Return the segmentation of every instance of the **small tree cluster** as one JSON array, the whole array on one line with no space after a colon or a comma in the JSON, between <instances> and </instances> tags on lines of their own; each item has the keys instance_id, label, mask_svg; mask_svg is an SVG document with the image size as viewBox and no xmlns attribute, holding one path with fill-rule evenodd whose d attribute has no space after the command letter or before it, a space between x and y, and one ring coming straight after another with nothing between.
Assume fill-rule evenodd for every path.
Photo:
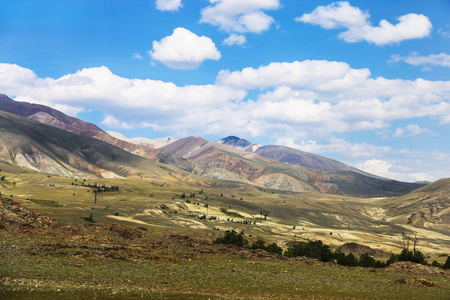
<instances>
[{"instance_id":1,"label":"small tree cluster","mask_svg":"<svg viewBox=\"0 0 450 300\"><path fill-rule=\"evenodd\" d=\"M318 240L319 241L308 241L306 244L304 241L289 247L285 252L285 256L289 257L304 256L317 259L326 262L334 260L334 256L330 249L328 245L324 245L322 241Z\"/></svg>"},{"instance_id":2,"label":"small tree cluster","mask_svg":"<svg viewBox=\"0 0 450 300\"><path fill-rule=\"evenodd\" d=\"M82 186L88 187L92 188L98 192L118 192L119 190L119 186L115 186L99 185L97 183L91 184L90 183L86 184L83 182L82 181ZM74 185L74 184L73 182L72 185ZM75 184L75 185L79 185L77 184Z\"/></svg>"},{"instance_id":3,"label":"small tree cluster","mask_svg":"<svg viewBox=\"0 0 450 300\"><path fill-rule=\"evenodd\" d=\"M258 241L252 244L251 248L254 249L261 249L266 251L270 253L275 253L281 255L282 255L283 249L280 247L275 243L270 244L266 246L264 241L262 240L258 240Z\"/></svg>"},{"instance_id":4,"label":"small tree cluster","mask_svg":"<svg viewBox=\"0 0 450 300\"><path fill-rule=\"evenodd\" d=\"M227 230L224 236L222 237L217 238L214 242L216 244L230 244L235 245L241 247L247 246L248 244L248 240L244 238L244 233L242 232L238 234L235 230Z\"/></svg>"}]
</instances>

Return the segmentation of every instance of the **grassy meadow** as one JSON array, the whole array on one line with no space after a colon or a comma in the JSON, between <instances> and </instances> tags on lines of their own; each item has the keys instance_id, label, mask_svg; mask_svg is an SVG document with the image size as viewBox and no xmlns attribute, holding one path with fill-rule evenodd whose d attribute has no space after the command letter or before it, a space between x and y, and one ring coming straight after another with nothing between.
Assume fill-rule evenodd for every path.
<instances>
[{"instance_id":1,"label":"grassy meadow","mask_svg":"<svg viewBox=\"0 0 450 300\"><path fill-rule=\"evenodd\" d=\"M402 229L400 225L388 223L380 217L383 212L377 203L386 199L366 199L318 194L304 194L267 190L248 185L226 182L193 187L188 183L162 178L158 181L133 179L77 179L29 173L14 173L6 168L0 174L5 177L0 183L0 193L28 208L47 213L63 226L56 229L19 228L0 230L0 299L41 299L46 298L69 299L75 296L79 299L132 299L137 298L172 299L292 299L300 298L321 299L448 299L450 294L450 282L447 276L398 273L381 269L351 268L331 264L306 262L272 255L261 254L233 246L212 245L212 241L228 230L244 231L245 238L251 242L262 239L269 243L276 243L284 248L288 242L320 239L333 247L349 242L358 242L375 248L399 252ZM430 236L421 240L421 249L430 249L429 263L448 248L449 236L429 230ZM439 284L439 289L399 284L394 281L401 278L422 278ZM143 235L129 239L120 236L108 226L113 223L125 225ZM118 191L98 192L96 203L93 184L119 187Z\"/></svg>"}]
</instances>

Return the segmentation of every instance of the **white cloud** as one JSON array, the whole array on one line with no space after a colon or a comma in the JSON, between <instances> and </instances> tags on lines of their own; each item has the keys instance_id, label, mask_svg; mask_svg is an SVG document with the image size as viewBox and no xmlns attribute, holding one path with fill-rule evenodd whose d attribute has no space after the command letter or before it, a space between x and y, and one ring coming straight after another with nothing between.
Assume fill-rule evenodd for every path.
<instances>
[{"instance_id":1,"label":"white cloud","mask_svg":"<svg viewBox=\"0 0 450 300\"><path fill-rule=\"evenodd\" d=\"M362 170L369 173L396 180L401 181L413 182L420 181L433 181L434 177L429 174L425 172L416 172L412 171L409 167L398 165L393 165L386 161L378 159L370 159L358 165L357 167Z\"/></svg>"},{"instance_id":2,"label":"white cloud","mask_svg":"<svg viewBox=\"0 0 450 300\"><path fill-rule=\"evenodd\" d=\"M286 62L278 63L272 63L267 66L262 66L257 69L251 68L244 68L243 70L231 72L228 70L223 70L217 75L216 83L231 86L250 89L263 89L276 86L285 85L298 88L320 89L325 90L334 86L344 87L366 80L369 76L371 72L367 69L352 69L348 64L341 62L318 61L306 60L301 62L297 61L290 63Z\"/></svg>"},{"instance_id":3,"label":"white cloud","mask_svg":"<svg viewBox=\"0 0 450 300\"><path fill-rule=\"evenodd\" d=\"M450 123L450 82L418 80L411 81L370 78L370 71L366 69L353 69L347 64L339 62L313 61L287 63L275 63L255 69L249 68L233 72L221 71L215 84L178 86L170 82L122 78L114 74L106 67L84 69L57 79L37 77L31 70L8 64L0 64L0 90L9 95L30 99L48 105L65 105L72 108L91 107L115 117L131 126L146 126L180 135L184 133L201 135L212 134L221 135L231 133L247 136L263 136L276 139L291 138L295 140L324 139L339 133L388 129L392 121L426 117L438 119L442 124ZM334 141L332 146L341 145L340 149L350 148L354 154L368 152L363 146L348 145ZM247 92L253 89L262 89L255 99L245 99ZM422 129L410 127L401 129L408 134L419 134ZM311 150L314 145L307 145Z\"/></svg>"},{"instance_id":4,"label":"white cloud","mask_svg":"<svg viewBox=\"0 0 450 300\"><path fill-rule=\"evenodd\" d=\"M412 13L401 16L397 19L397 24L393 24L386 20L381 20L378 26L372 26L369 21L370 16L368 12L362 12L358 7L353 7L347 1L335 2L327 6L319 6L314 11L309 14L305 14L295 19L296 21L301 22L319 25L327 29L347 29L337 36L349 43L359 42L364 40L377 45L383 45L397 43L406 40L428 37L431 33L432 25L428 17L420 14L414 14Z\"/></svg>"},{"instance_id":5,"label":"white cloud","mask_svg":"<svg viewBox=\"0 0 450 300\"><path fill-rule=\"evenodd\" d=\"M418 124L410 124L404 128L398 127L395 132L394 135L394 137L401 137L405 135L408 136L415 136L423 134L434 135L436 134L425 128L420 127Z\"/></svg>"},{"instance_id":6,"label":"white cloud","mask_svg":"<svg viewBox=\"0 0 450 300\"><path fill-rule=\"evenodd\" d=\"M171 68L178 69L194 69L198 67L206 60L219 60L222 56L211 39L207 37L203 36L200 37L188 30L180 27L174 30L172 35L164 38L160 41L153 41L153 49L149 53L154 61L158 61Z\"/></svg>"},{"instance_id":7,"label":"white cloud","mask_svg":"<svg viewBox=\"0 0 450 300\"><path fill-rule=\"evenodd\" d=\"M156 7L158 10L165 11L178 11L183 5L181 0L157 0L156 3Z\"/></svg>"},{"instance_id":8,"label":"white cloud","mask_svg":"<svg viewBox=\"0 0 450 300\"><path fill-rule=\"evenodd\" d=\"M205 130L201 122L191 120L197 120L199 116L205 116L216 108L241 101L246 95L245 91L222 86L208 85L190 85L179 87L172 83L153 80L128 79L115 75L106 67L84 69L73 74L69 74L57 79L48 78L42 79L37 77L31 70L8 64L0 64L0 90L9 96L35 103L39 103L51 106L64 105L71 108L83 108L88 106L112 116L133 127L142 126L145 122L150 123L159 128L170 128L176 132L184 127L197 131ZM182 119L185 124L180 124Z\"/></svg>"},{"instance_id":9,"label":"white cloud","mask_svg":"<svg viewBox=\"0 0 450 300\"><path fill-rule=\"evenodd\" d=\"M223 41L224 44L229 46L234 45L244 45L247 41L245 36L238 34L231 34L228 38Z\"/></svg>"},{"instance_id":10,"label":"white cloud","mask_svg":"<svg viewBox=\"0 0 450 300\"><path fill-rule=\"evenodd\" d=\"M342 139L332 137L327 143L319 143L314 140L303 140L298 143L297 144L293 138L286 138L278 139L275 143L297 149L308 152L325 154L328 153L338 153L350 158L373 157L382 157L391 152L393 148L386 146L377 146L364 143L351 143Z\"/></svg>"},{"instance_id":11,"label":"white cloud","mask_svg":"<svg viewBox=\"0 0 450 300\"><path fill-rule=\"evenodd\" d=\"M401 174L396 176L413 179L413 174L421 174L423 169L436 178L447 176L450 168L450 156L439 152L420 154L384 146L352 142L334 136L352 132L389 129L393 121L415 119L409 126L391 129L399 136L417 136L435 133L421 125L420 118L435 118L443 124L450 124L450 81L406 80L391 80L380 77L372 79L368 69L353 69L347 64L339 62L313 61L288 63L275 63L255 69L249 68L234 72L226 71L220 72L216 84L178 86L173 83L154 80L129 79L115 75L106 67L88 68L57 78L40 78L31 70L12 64L0 64L0 91L18 100L44 104L73 115L89 107L107 116L102 123L113 128L149 127L156 131L168 132L176 136L198 135L202 136L210 134L222 136L231 134L247 137L264 137L285 145L320 154L331 153L334 157L343 156L354 162L359 159L382 159L388 161L406 159L400 165L411 166L410 170L400 170L397 163L387 171ZM262 89L250 99L246 98L248 92L254 89Z\"/></svg>"},{"instance_id":12,"label":"white cloud","mask_svg":"<svg viewBox=\"0 0 450 300\"><path fill-rule=\"evenodd\" d=\"M138 53L134 53L132 57L134 59L142 60L143 59L141 55Z\"/></svg>"},{"instance_id":13,"label":"white cloud","mask_svg":"<svg viewBox=\"0 0 450 300\"><path fill-rule=\"evenodd\" d=\"M117 120L114 116L110 115L108 115L100 123L110 128L117 129L132 129L133 127L125 122Z\"/></svg>"},{"instance_id":14,"label":"white cloud","mask_svg":"<svg viewBox=\"0 0 450 300\"><path fill-rule=\"evenodd\" d=\"M450 67L450 55L443 53L437 54L433 54L426 56L420 56L415 52L413 52L408 56L403 57L399 55L392 55L389 62L396 63L402 61L411 65L418 66L435 66Z\"/></svg>"},{"instance_id":15,"label":"white cloud","mask_svg":"<svg viewBox=\"0 0 450 300\"><path fill-rule=\"evenodd\" d=\"M247 0L243 1L239 0L210 0L211 5L203 9L201 13L202 16L200 22L220 27L218 29L231 33L237 33L241 35L245 33L261 33L269 29L274 22L274 18L263 12L267 10L275 10L279 8L279 0ZM230 42L229 37L224 43Z\"/></svg>"},{"instance_id":16,"label":"white cloud","mask_svg":"<svg viewBox=\"0 0 450 300\"><path fill-rule=\"evenodd\" d=\"M319 25L324 28L329 29L342 28L357 27L366 25L370 16L368 12L362 12L358 7L353 7L347 2L335 2L327 6L320 6L315 9L312 13L308 14L304 14L303 16L295 18L296 21L301 22Z\"/></svg>"}]
</instances>

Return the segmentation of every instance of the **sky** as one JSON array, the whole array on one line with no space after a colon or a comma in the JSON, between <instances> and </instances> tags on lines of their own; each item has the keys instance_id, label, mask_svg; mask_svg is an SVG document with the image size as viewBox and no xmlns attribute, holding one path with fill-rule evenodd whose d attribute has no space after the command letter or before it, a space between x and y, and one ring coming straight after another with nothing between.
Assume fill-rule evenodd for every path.
<instances>
[{"instance_id":1,"label":"sky","mask_svg":"<svg viewBox=\"0 0 450 300\"><path fill-rule=\"evenodd\" d=\"M314 0L110 0L0 0L0 92L16 100L44 104L126 136L147 138L200 136L212 141L232 135L263 145L274 144L283 145L333 158L371 173L402 181L433 181L450 175L450 0L423 1L379 0L330 1Z\"/></svg>"}]
</instances>

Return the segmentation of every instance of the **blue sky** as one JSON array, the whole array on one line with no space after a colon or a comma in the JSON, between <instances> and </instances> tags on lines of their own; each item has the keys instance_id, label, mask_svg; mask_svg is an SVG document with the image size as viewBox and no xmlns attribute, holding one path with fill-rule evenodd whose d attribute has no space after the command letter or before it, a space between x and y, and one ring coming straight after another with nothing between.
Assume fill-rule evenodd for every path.
<instances>
[{"instance_id":1,"label":"blue sky","mask_svg":"<svg viewBox=\"0 0 450 300\"><path fill-rule=\"evenodd\" d=\"M347 1L291 0L136 0L132 1L106 0L53 1L48 0L0 0L0 91L18 100L45 104L98 125L106 130L118 131L129 137L157 138L170 135L179 138L191 135L202 136L212 141L233 134L259 144L282 144L337 159L376 174L404 181L433 180L450 176L450 146L449 137L450 113L450 2L446 0L420 1Z\"/></svg>"}]
</instances>

